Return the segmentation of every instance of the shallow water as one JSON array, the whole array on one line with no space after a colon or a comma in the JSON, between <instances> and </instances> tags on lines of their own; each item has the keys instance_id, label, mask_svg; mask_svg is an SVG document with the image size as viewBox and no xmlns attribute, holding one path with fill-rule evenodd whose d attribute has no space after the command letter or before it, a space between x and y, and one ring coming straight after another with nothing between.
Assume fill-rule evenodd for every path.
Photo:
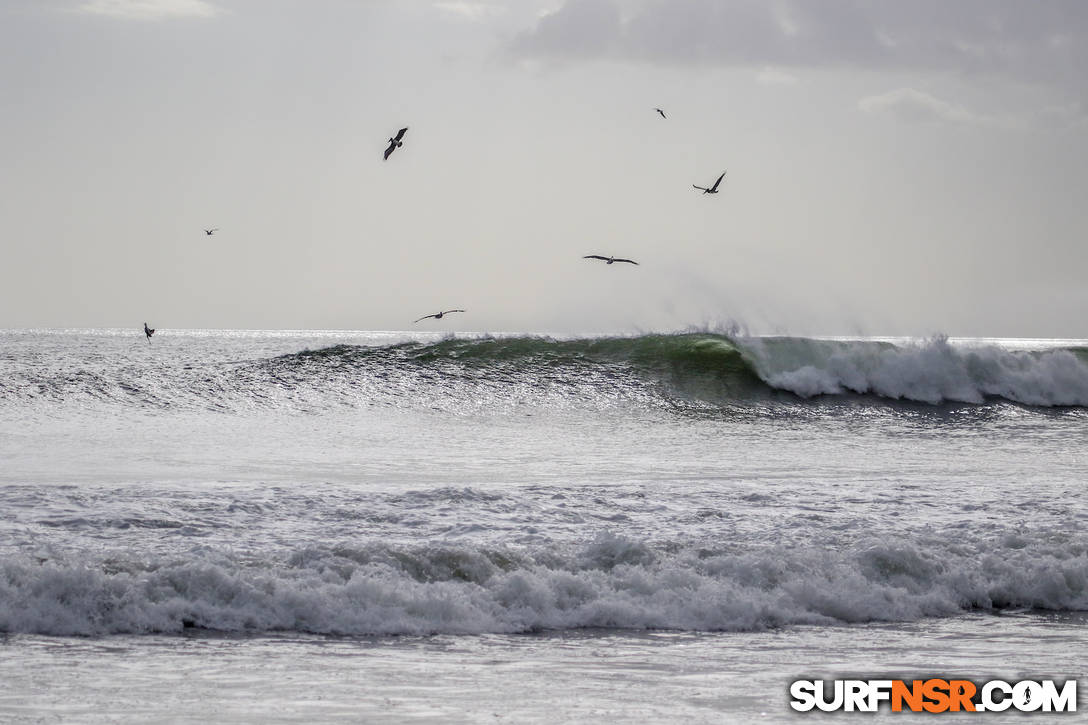
<instances>
[{"instance_id":1,"label":"shallow water","mask_svg":"<svg viewBox=\"0 0 1088 725\"><path fill-rule=\"evenodd\" d=\"M702 633L581 630L529 635L499 635L353 638L290 634L252 636L191 633L180 636L118 636L92 639L10 635L0 645L19 656L0 659L0 675L8 685L0 696L0 711L16 719L75 722L290 722L307 721L528 722L653 721L701 722L833 719L835 715L793 713L786 700L790 681L800 678L919 678L968 674L975 680L1085 677L1086 626L1084 616L1023 613L1000 616L977 614L907 623L795 628L757 633ZM989 713L986 722L1019 721L1026 716ZM895 714L895 721L920 722L933 715ZM945 713L944 719L970 719L972 715Z\"/></svg>"}]
</instances>

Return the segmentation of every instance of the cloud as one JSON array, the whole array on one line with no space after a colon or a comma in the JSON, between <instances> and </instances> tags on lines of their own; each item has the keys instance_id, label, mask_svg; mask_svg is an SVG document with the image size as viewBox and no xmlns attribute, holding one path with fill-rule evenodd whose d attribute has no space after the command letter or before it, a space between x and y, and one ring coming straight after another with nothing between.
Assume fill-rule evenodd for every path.
<instances>
[{"instance_id":1,"label":"cloud","mask_svg":"<svg viewBox=\"0 0 1088 725\"><path fill-rule=\"evenodd\" d=\"M529 58L556 55L555 50L561 50L560 56L569 57L609 56L620 39L621 16L617 7L611 0L577 0L565 4L557 11L541 15L533 32L520 35L515 42L521 54Z\"/></svg>"},{"instance_id":2,"label":"cloud","mask_svg":"<svg viewBox=\"0 0 1088 725\"><path fill-rule=\"evenodd\" d=\"M797 78L790 74L780 70L769 67L764 67L756 76L756 82L765 85L791 85L797 83Z\"/></svg>"},{"instance_id":3,"label":"cloud","mask_svg":"<svg viewBox=\"0 0 1088 725\"><path fill-rule=\"evenodd\" d=\"M1076 101L1069 103L1044 107L1035 113L1035 119L1042 127L1057 129L1069 129L1088 130L1088 110L1082 102Z\"/></svg>"},{"instance_id":4,"label":"cloud","mask_svg":"<svg viewBox=\"0 0 1088 725\"><path fill-rule=\"evenodd\" d=\"M203 18L214 17L222 12L219 8L204 0L88 0L75 8L79 12L127 20L153 21L180 18Z\"/></svg>"},{"instance_id":5,"label":"cloud","mask_svg":"<svg viewBox=\"0 0 1088 725\"><path fill-rule=\"evenodd\" d=\"M993 123L996 119L974 113L962 106L942 100L924 92L911 88L900 88L887 93L863 98L858 103L858 107L861 111L872 114L886 114L903 121L915 123L936 122L944 122L960 124L982 124Z\"/></svg>"},{"instance_id":6,"label":"cloud","mask_svg":"<svg viewBox=\"0 0 1088 725\"><path fill-rule=\"evenodd\" d=\"M490 2L477 2L462 0L444 0L433 3L435 8L468 20L481 21L505 11L506 7Z\"/></svg>"},{"instance_id":7,"label":"cloud","mask_svg":"<svg viewBox=\"0 0 1088 725\"><path fill-rule=\"evenodd\" d=\"M1072 130L1076 132L1088 130L1088 109L1078 101L1038 108L1022 108L1014 112L993 115L976 112L965 106L948 101L916 89L904 87L884 93L863 98L857 104L858 109L865 113L893 118L901 122L918 124L935 123L984 126L1009 130L1019 130L1038 129L1060 131Z\"/></svg>"},{"instance_id":8,"label":"cloud","mask_svg":"<svg viewBox=\"0 0 1088 725\"><path fill-rule=\"evenodd\" d=\"M554 11L546 14L514 40L511 50L518 55L538 58L609 57L655 62L789 68L806 67L854 67L873 69L996 73L1050 83L1083 84L1083 68L1088 67L1088 3L1081 0L909 0L820 0L776 0L566 0Z\"/></svg>"}]
</instances>

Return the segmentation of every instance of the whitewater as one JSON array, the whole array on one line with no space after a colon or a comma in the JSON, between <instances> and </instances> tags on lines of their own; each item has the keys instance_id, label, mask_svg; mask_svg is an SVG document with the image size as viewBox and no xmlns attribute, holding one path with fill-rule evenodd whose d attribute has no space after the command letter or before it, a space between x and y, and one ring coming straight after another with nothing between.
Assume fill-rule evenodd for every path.
<instances>
[{"instance_id":1,"label":"whitewater","mask_svg":"<svg viewBox=\"0 0 1088 725\"><path fill-rule=\"evenodd\" d=\"M803 676L1083 677L1088 618L1088 341L771 337L705 330L620 336L289 331L162 330L149 342L136 330L0 330L0 676L10 685L0 699L0 718L140 722L355 720L477 721L509 716L521 721L619 719L789 719L788 682Z\"/></svg>"}]
</instances>

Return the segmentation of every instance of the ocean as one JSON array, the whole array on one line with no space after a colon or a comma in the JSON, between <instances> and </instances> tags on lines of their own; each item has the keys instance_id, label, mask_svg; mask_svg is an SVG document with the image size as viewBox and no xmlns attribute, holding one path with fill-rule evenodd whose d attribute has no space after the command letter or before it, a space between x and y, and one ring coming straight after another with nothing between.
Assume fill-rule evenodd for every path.
<instances>
[{"instance_id":1,"label":"ocean","mask_svg":"<svg viewBox=\"0 0 1088 725\"><path fill-rule=\"evenodd\" d=\"M623 336L290 331L160 330L149 342L138 329L55 330L0 331L0 721L27 722L633 722L731 722L839 718L792 712L788 687L794 679L963 677L974 681L1085 678L1088 637L1088 340L778 338L709 330ZM1027 716L986 714L987 723Z\"/></svg>"}]
</instances>

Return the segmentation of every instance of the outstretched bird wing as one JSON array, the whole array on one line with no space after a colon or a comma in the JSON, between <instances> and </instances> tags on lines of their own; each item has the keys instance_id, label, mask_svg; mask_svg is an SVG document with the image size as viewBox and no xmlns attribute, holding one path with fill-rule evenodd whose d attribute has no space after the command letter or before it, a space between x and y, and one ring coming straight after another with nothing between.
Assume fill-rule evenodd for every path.
<instances>
[{"instance_id":1,"label":"outstretched bird wing","mask_svg":"<svg viewBox=\"0 0 1088 725\"><path fill-rule=\"evenodd\" d=\"M387 148L384 153L384 159L387 160L392 153L396 147L396 143L391 142Z\"/></svg>"},{"instance_id":2,"label":"outstretched bird wing","mask_svg":"<svg viewBox=\"0 0 1088 725\"><path fill-rule=\"evenodd\" d=\"M633 260L629 259L621 258L616 258L615 257L614 262L623 262L630 263L635 265L639 264Z\"/></svg>"},{"instance_id":3,"label":"outstretched bird wing","mask_svg":"<svg viewBox=\"0 0 1088 725\"><path fill-rule=\"evenodd\" d=\"M394 141L401 141L408 129L408 127L403 127L405 128L400 129L394 139Z\"/></svg>"},{"instance_id":4,"label":"outstretched bird wing","mask_svg":"<svg viewBox=\"0 0 1088 725\"><path fill-rule=\"evenodd\" d=\"M693 188L695 188L698 190L707 191L709 190L704 187L703 187L696 185L693 184Z\"/></svg>"},{"instance_id":5,"label":"outstretched bird wing","mask_svg":"<svg viewBox=\"0 0 1088 725\"><path fill-rule=\"evenodd\" d=\"M442 314L446 314L458 312L462 313L467 311L463 309L453 309L451 310L447 310L442 313Z\"/></svg>"},{"instance_id":6,"label":"outstretched bird wing","mask_svg":"<svg viewBox=\"0 0 1088 725\"><path fill-rule=\"evenodd\" d=\"M655 108L655 111L659 113L662 117L663 118L667 118L663 110L659 108Z\"/></svg>"},{"instance_id":7,"label":"outstretched bird wing","mask_svg":"<svg viewBox=\"0 0 1088 725\"><path fill-rule=\"evenodd\" d=\"M609 261L607 260L610 258L599 255L594 255L586 255L582 258L589 259L597 259L605 261Z\"/></svg>"},{"instance_id":8,"label":"outstretched bird wing","mask_svg":"<svg viewBox=\"0 0 1088 725\"><path fill-rule=\"evenodd\" d=\"M711 188L713 190L717 190L718 187L720 183L724 177L726 172L723 171L723 172L718 178L714 184Z\"/></svg>"},{"instance_id":9,"label":"outstretched bird wing","mask_svg":"<svg viewBox=\"0 0 1088 725\"><path fill-rule=\"evenodd\" d=\"M437 317L437 315L435 314L430 314L414 320L414 323L418 323L420 321L424 319Z\"/></svg>"}]
</instances>

